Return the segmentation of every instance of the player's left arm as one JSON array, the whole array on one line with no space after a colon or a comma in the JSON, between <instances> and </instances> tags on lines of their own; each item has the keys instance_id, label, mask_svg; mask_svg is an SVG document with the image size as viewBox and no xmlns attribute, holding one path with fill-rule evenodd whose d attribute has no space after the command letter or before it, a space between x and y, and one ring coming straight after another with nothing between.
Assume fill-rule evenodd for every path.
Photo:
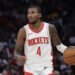
<instances>
[{"instance_id":1,"label":"player's left arm","mask_svg":"<svg viewBox=\"0 0 75 75\"><path fill-rule=\"evenodd\" d=\"M49 26L49 30L51 38L56 46L57 47L57 51L58 50L62 53L66 50L67 46L66 46L60 41L56 28L55 29L54 25L50 24Z\"/></svg>"}]
</instances>

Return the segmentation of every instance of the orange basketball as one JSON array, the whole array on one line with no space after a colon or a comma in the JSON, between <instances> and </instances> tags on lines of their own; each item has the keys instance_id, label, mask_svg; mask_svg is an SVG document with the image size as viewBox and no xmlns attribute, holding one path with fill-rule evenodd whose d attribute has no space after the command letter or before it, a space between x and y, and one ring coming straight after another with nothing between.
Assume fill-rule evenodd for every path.
<instances>
[{"instance_id":1,"label":"orange basketball","mask_svg":"<svg viewBox=\"0 0 75 75\"><path fill-rule=\"evenodd\" d=\"M68 48L64 51L63 56L64 60L67 64L71 65L75 65L75 49L69 48Z\"/></svg>"}]
</instances>

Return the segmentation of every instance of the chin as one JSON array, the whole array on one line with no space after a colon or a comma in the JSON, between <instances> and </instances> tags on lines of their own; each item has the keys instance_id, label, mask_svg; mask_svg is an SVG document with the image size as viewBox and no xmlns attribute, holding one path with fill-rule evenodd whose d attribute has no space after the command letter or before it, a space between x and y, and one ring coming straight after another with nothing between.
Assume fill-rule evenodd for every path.
<instances>
[{"instance_id":1,"label":"chin","mask_svg":"<svg viewBox=\"0 0 75 75\"><path fill-rule=\"evenodd\" d=\"M28 22L31 24L35 24L37 22Z\"/></svg>"}]
</instances>

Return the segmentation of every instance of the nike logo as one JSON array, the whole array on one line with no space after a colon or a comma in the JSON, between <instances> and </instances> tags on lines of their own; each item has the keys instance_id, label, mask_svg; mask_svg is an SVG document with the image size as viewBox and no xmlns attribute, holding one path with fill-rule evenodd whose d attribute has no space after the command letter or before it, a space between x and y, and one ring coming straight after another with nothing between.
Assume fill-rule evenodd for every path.
<instances>
[{"instance_id":1,"label":"nike logo","mask_svg":"<svg viewBox=\"0 0 75 75\"><path fill-rule=\"evenodd\" d=\"M32 35L34 33L30 33L27 35Z\"/></svg>"}]
</instances>

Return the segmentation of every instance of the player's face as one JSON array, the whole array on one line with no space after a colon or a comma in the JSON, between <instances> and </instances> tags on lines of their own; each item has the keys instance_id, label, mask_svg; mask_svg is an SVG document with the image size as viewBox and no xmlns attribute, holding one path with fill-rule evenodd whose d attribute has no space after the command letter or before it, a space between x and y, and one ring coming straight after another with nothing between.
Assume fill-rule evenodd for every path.
<instances>
[{"instance_id":1,"label":"player's face","mask_svg":"<svg viewBox=\"0 0 75 75\"><path fill-rule=\"evenodd\" d=\"M42 14L38 12L36 8L29 8L28 11L28 15L27 15L29 23L33 24L37 22L39 19L40 21L41 15Z\"/></svg>"}]
</instances>

